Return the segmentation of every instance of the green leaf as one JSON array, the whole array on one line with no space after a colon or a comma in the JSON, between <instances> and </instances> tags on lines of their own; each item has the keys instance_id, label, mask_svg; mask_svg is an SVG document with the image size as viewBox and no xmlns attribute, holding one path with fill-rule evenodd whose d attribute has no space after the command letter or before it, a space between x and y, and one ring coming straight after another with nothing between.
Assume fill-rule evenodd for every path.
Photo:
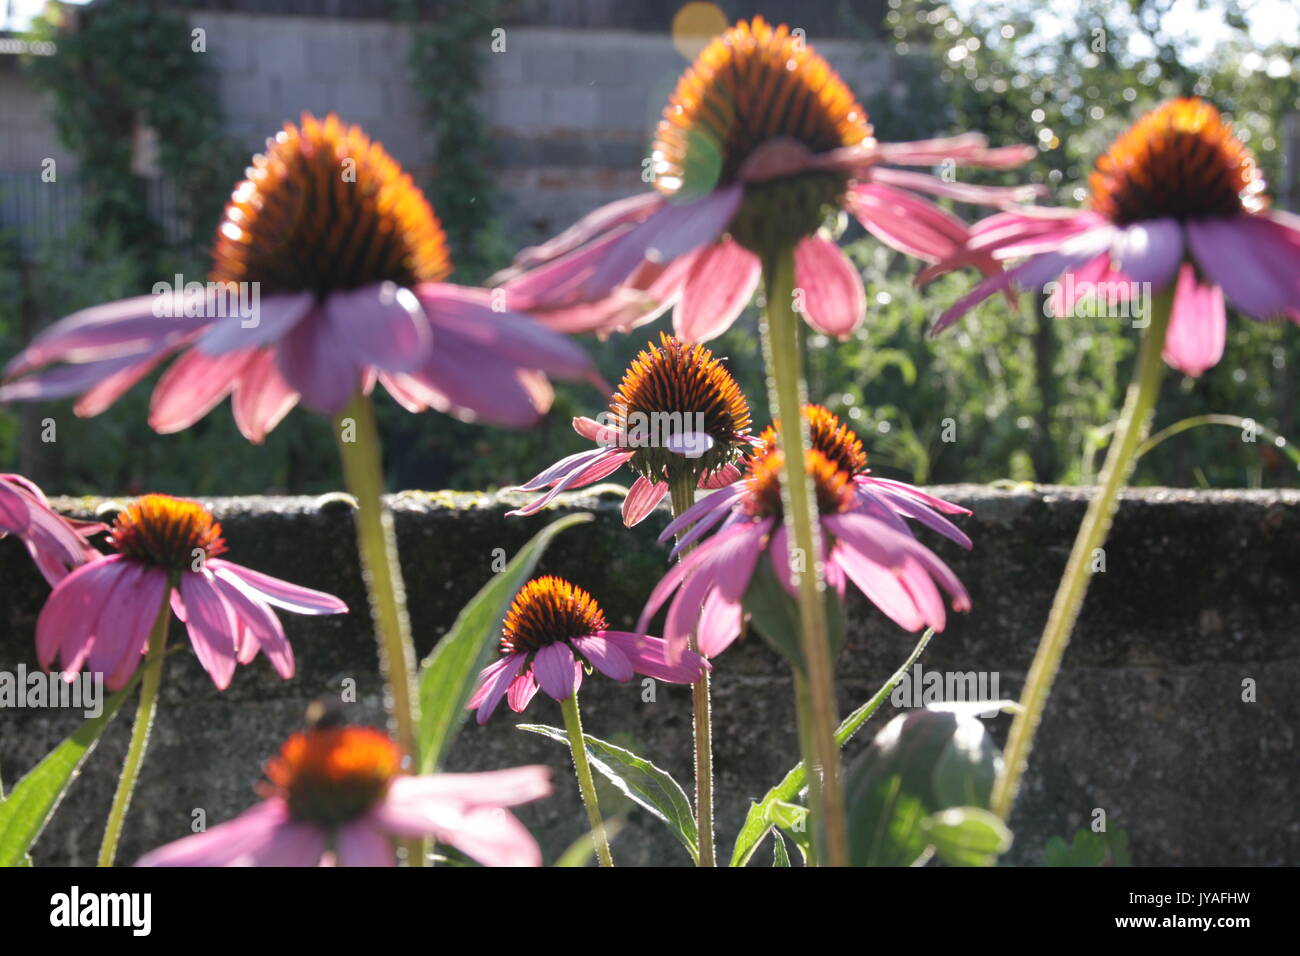
<instances>
[{"instance_id":1,"label":"green leaf","mask_svg":"<svg viewBox=\"0 0 1300 956\"><path fill-rule=\"evenodd\" d=\"M1045 866L1081 867L1131 866L1131 858L1128 833L1123 829L1111 830L1100 833L1081 827L1074 835L1072 843L1067 845L1060 836L1051 838L1046 845L1044 861Z\"/></svg>"},{"instance_id":2,"label":"green leaf","mask_svg":"<svg viewBox=\"0 0 1300 956\"><path fill-rule=\"evenodd\" d=\"M845 775L845 802L848 817L851 861L858 866L914 865L925 861L935 843L923 822L953 807L987 808L1001 757L980 720L968 713L926 708L898 716L885 727Z\"/></svg>"},{"instance_id":3,"label":"green leaf","mask_svg":"<svg viewBox=\"0 0 1300 956\"><path fill-rule=\"evenodd\" d=\"M771 826L767 808L772 802L793 800L805 786L807 774L801 761L757 803L752 802L733 849L730 866L743 866L747 864ZM882 686L874 696L843 720L836 732L838 746L843 747L872 715L907 674L922 653L934 634L933 629L928 629L923 634L906 661Z\"/></svg>"},{"instance_id":4,"label":"green leaf","mask_svg":"<svg viewBox=\"0 0 1300 956\"><path fill-rule=\"evenodd\" d=\"M528 579L545 549L558 533L577 524L592 521L592 514L582 513L564 517L549 524L525 544L501 572L495 575L462 610L451 628L421 665L419 675L420 723L418 735L420 773L431 773L440 766L465 716L465 705L473 693L475 680L491 652L493 635L498 634L503 620L515 595Z\"/></svg>"},{"instance_id":5,"label":"green leaf","mask_svg":"<svg viewBox=\"0 0 1300 956\"><path fill-rule=\"evenodd\" d=\"M784 837L778 831L773 833L774 846L772 867L791 867L791 863L785 843Z\"/></svg>"},{"instance_id":6,"label":"green leaf","mask_svg":"<svg viewBox=\"0 0 1300 956\"><path fill-rule=\"evenodd\" d=\"M943 861L954 866L992 866L999 855L1009 849L1012 838L1011 832L997 815L979 807L954 807L929 816L921 822L921 828Z\"/></svg>"},{"instance_id":7,"label":"green leaf","mask_svg":"<svg viewBox=\"0 0 1300 956\"><path fill-rule=\"evenodd\" d=\"M584 733L584 744L590 764L624 794L664 823L687 850L693 861L698 861L698 838L696 824L689 799L681 787L670 774L635 753ZM550 738L568 746L569 738L563 729L544 725L518 724L518 729Z\"/></svg>"},{"instance_id":8,"label":"green leaf","mask_svg":"<svg viewBox=\"0 0 1300 956\"><path fill-rule=\"evenodd\" d=\"M798 804L782 801L777 801L768 806L768 815L770 822L778 829L773 833L775 840L783 842L782 833L789 836L795 843L801 854L802 858L806 862L811 851L811 838L809 830L808 808Z\"/></svg>"},{"instance_id":9,"label":"green leaf","mask_svg":"<svg viewBox=\"0 0 1300 956\"><path fill-rule=\"evenodd\" d=\"M0 866L30 866L27 854L38 838L77 774L82 762L94 748L99 738L125 701L133 692L144 669L142 665L125 688L108 697L100 715L84 722L80 728L56 747L16 784L13 790L0 806Z\"/></svg>"}]
</instances>

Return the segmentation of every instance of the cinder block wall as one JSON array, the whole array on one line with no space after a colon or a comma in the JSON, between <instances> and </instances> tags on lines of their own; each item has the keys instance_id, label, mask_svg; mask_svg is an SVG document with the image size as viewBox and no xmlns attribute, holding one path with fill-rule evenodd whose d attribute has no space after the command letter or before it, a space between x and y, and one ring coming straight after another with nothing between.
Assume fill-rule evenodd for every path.
<instances>
[{"instance_id":1,"label":"cinder block wall","mask_svg":"<svg viewBox=\"0 0 1300 956\"><path fill-rule=\"evenodd\" d=\"M1129 831L1136 862L1146 864L1300 864L1300 767L1295 759L1300 713L1300 492L1141 490L1125 494L1106 551L1106 573L1097 574L1045 718L1015 819L1012 862L1036 863L1048 838L1088 825L1100 808L1109 826ZM124 861L188 831L194 810L203 808L210 823L228 819L251 804L263 762L300 722L307 703L355 679L360 698L349 715L362 723L380 719L380 682L347 508L302 497L215 500L234 561L342 596L355 612L325 619L281 615L299 660L298 676L283 683L260 657L219 694L187 650L168 659L158 723L121 850ZM614 627L628 628L665 566L666 549L653 541L668 515L662 510L633 531L623 529L614 498L566 497L557 509L530 519L504 518L517 496L408 492L392 499L419 653L427 653L491 572L495 548L512 553L544 524L573 507L593 510L598 520L560 535L538 569L569 577L598 596ZM928 671L996 674L1002 696L1017 697L1086 499L1086 491L1057 488L1011 491L963 486L937 490L975 511L963 524L976 544L969 555L944 540L934 544L968 586L975 606L932 642L922 661ZM791 687L786 666L754 636L719 656L714 676L718 823L722 853L728 853L749 800L760 797L797 760ZM513 728L519 722L561 723L558 705L540 694L521 718L503 709L486 727L466 726L450 759L450 770L485 769L542 761L556 770L557 794L522 812L552 859L582 833L584 817L562 747ZM582 699L587 731L631 746L691 785L690 691L660 684L655 702L643 702L639 683L621 684L597 677L584 684ZM128 713L110 729L35 851L37 864L92 863L129 731ZM837 664L841 714L867 699L905 658L915 642L854 594L848 609L848 642ZM32 626L48 591L18 541L0 540L0 670L35 666ZM81 721L67 710L0 710L0 772L10 786ZM629 819L614 849L620 862L685 865L687 856L657 821L609 796L608 809ZM888 704L846 750L851 760L896 711ZM60 502L83 515L94 501ZM1007 717L990 723L1001 741ZM1245 681L1254 682L1253 702L1244 699Z\"/></svg>"}]
</instances>

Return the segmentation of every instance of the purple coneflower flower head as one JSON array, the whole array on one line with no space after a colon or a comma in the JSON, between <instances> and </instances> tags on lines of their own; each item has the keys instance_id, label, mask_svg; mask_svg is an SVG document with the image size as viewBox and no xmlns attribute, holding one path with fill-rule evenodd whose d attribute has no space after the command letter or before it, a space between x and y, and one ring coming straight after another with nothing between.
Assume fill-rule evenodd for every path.
<instances>
[{"instance_id":1,"label":"purple coneflower flower head","mask_svg":"<svg viewBox=\"0 0 1300 956\"><path fill-rule=\"evenodd\" d=\"M559 577L549 575L532 580L518 592L505 618L500 646L503 656L480 673L478 686L466 708L477 709L477 723L485 724L504 696L513 711L522 712L540 688L557 701L566 700L580 688L584 672L594 669L618 681L628 681L636 673L672 683L694 683L709 665L699 655L687 650L669 661L667 643L660 637L610 630L601 607L588 592Z\"/></svg>"},{"instance_id":2,"label":"purple coneflower flower head","mask_svg":"<svg viewBox=\"0 0 1300 956\"><path fill-rule=\"evenodd\" d=\"M702 488L720 488L741 477L735 462L751 448L750 411L742 391L721 361L702 345L689 346L661 332L659 346L649 342L626 371L602 421L582 417L573 419L575 431L598 444L598 448L568 456L513 490L528 491L550 489L510 515L534 515L563 491L591 485L627 465L639 476L630 489L621 508L625 525L631 528L650 514L669 491L669 483L684 477Z\"/></svg>"},{"instance_id":3,"label":"purple coneflower flower head","mask_svg":"<svg viewBox=\"0 0 1300 956\"><path fill-rule=\"evenodd\" d=\"M414 412L430 408L463 418L516 427L531 425L550 407L549 376L597 379L582 349L524 316L505 311L488 291L447 284L452 267L442 226L424 196L381 145L331 115L323 123L305 114L300 127L288 123L257 157L230 199L214 245L210 283L182 294L164 292L97 306L69 316L43 332L7 366L0 401L47 399L78 395L77 415L95 416L175 352L185 351L160 379L153 393L149 423L161 433L180 431L204 416L228 395L241 433L259 443L296 403L336 416L356 394L380 381L401 405Z\"/></svg>"},{"instance_id":4,"label":"purple coneflower flower head","mask_svg":"<svg viewBox=\"0 0 1300 956\"><path fill-rule=\"evenodd\" d=\"M760 278L763 257L793 247L796 288L803 290L802 312L811 327L845 339L864 319L866 301L861 276L834 242L825 224L844 210L889 246L932 263L950 257L968 238L964 223L920 196L920 192L971 202L1002 204L1029 199L1038 189L981 187L948 182L928 174L891 169L890 165L932 166L944 163L1006 168L1021 164L1036 152L1028 145L990 150L979 135L901 144L877 143L865 111L835 71L799 37L758 17L740 22L712 42L683 75L664 112L651 154L656 191L604 206L543 245L525 250L496 279L507 290L512 307L528 310L551 327L566 331L621 331L651 320L673 306L676 335L689 342L706 341L726 331L752 297Z\"/></svg>"},{"instance_id":5,"label":"purple coneflower flower head","mask_svg":"<svg viewBox=\"0 0 1300 956\"><path fill-rule=\"evenodd\" d=\"M400 773L401 751L386 734L368 727L345 726L314 729L292 735L266 769L269 784L262 788L265 799L233 820L151 851L138 861L138 866L395 866L394 839L431 836L488 866L541 866L539 846L520 822L505 809L550 795L549 770L542 766L528 766L495 772L415 776Z\"/></svg>"},{"instance_id":6,"label":"purple coneflower flower head","mask_svg":"<svg viewBox=\"0 0 1300 956\"><path fill-rule=\"evenodd\" d=\"M1127 301L1135 295L1134 284L1148 284L1155 293L1173 288L1172 310L1163 351L1166 363L1193 377L1216 365L1222 355L1226 336L1225 300L1255 320L1286 316L1300 323L1300 218L1268 208L1264 182L1252 155L1211 104L1196 98L1172 100L1143 116L1100 157L1090 179L1090 207L1079 211L1026 208L997 214L977 224L965 249L930 271L932 275L991 256L999 260L1025 258L1019 266L986 280L942 314L932 331L940 332L990 295L1011 285L1031 290L1059 278L1050 298L1055 315L1070 315L1082 297L1092 296L1109 305Z\"/></svg>"},{"instance_id":7,"label":"purple coneflower flower head","mask_svg":"<svg viewBox=\"0 0 1300 956\"><path fill-rule=\"evenodd\" d=\"M824 407L806 406L812 441L804 461L816 493L822 534L822 561L827 582L842 600L849 580L890 619L909 631L929 627L942 631L947 621L942 591L949 593L954 610L969 611L969 595L949 567L914 536L907 521L915 520L969 549L970 539L943 515L970 512L904 483L870 476L860 439ZM672 555L696 545L655 587L637 625L641 631L672 596L663 633L671 648L670 660L684 652L693 633L701 654L711 659L740 637L746 596L765 555L779 583L792 598L797 595L788 537L783 521L780 477L783 461L773 425L762 435L760 449L742 480L699 501L667 526L660 539L681 535Z\"/></svg>"},{"instance_id":8,"label":"purple coneflower flower head","mask_svg":"<svg viewBox=\"0 0 1300 956\"><path fill-rule=\"evenodd\" d=\"M37 567L53 588L74 569L99 556L99 552L88 543L86 538L105 530L105 526L97 522L76 521L65 518L52 510L44 494L36 484L18 474L0 474L0 538L12 533L23 542Z\"/></svg>"},{"instance_id":9,"label":"purple coneflower flower head","mask_svg":"<svg viewBox=\"0 0 1300 956\"><path fill-rule=\"evenodd\" d=\"M69 678L84 667L103 674L110 690L124 686L139 665L154 624L168 599L176 616L185 624L196 656L219 690L230 684L237 663L247 664L261 651L285 680L294 674L294 655L272 606L307 615L345 613L348 607L334 596L283 581L218 557L227 550L219 522L197 502L152 493L137 500L115 518L108 541L116 553L98 556L60 581L46 602L37 620L36 641L39 665L48 670L57 657Z\"/></svg>"}]
</instances>

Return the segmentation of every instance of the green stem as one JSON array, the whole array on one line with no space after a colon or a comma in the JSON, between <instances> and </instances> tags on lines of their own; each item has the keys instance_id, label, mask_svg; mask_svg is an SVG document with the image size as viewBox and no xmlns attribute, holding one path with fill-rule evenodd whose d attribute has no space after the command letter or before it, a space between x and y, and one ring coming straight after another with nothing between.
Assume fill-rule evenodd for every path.
<instances>
[{"instance_id":1,"label":"green stem","mask_svg":"<svg viewBox=\"0 0 1300 956\"><path fill-rule=\"evenodd\" d=\"M811 697L807 679L796 671L794 676L800 750L804 763L806 784L808 789L810 806L818 806L821 800L822 775L816 771L816 754L810 734L812 722L811 715ZM808 866L817 866L821 855L820 847L824 840L814 819L809 841L809 854L806 862Z\"/></svg>"},{"instance_id":2,"label":"green stem","mask_svg":"<svg viewBox=\"0 0 1300 956\"><path fill-rule=\"evenodd\" d=\"M696 796L696 811L699 851L697 865L703 867L716 867L714 824L710 673L706 669L692 686L694 742L694 761ZM694 503L696 486L694 478L688 474L669 482L673 517L678 517ZM692 633L690 640L690 650L698 651L697 637ZM684 559L690 548L686 547L679 554L679 560ZM677 536L679 541L688 529L684 528Z\"/></svg>"},{"instance_id":3,"label":"green stem","mask_svg":"<svg viewBox=\"0 0 1300 956\"><path fill-rule=\"evenodd\" d=\"M1163 371L1162 353L1172 305L1172 290L1154 297L1150 324L1142 338L1134 374L1103 468L1098 492L1090 502L1061 579L1022 694L1021 708L1013 720L1004 754L1004 769L994 788L990 807L1005 820L1009 818L1042 713L1087 591L1094 552L1104 544L1122 490L1133 467L1138 446L1145 439Z\"/></svg>"},{"instance_id":4,"label":"green stem","mask_svg":"<svg viewBox=\"0 0 1300 956\"><path fill-rule=\"evenodd\" d=\"M149 639L135 721L119 780L106 823L98 859L98 867L113 867L123 826L147 747L156 710L164 658L164 650L170 618L170 583L164 596Z\"/></svg>"},{"instance_id":5,"label":"green stem","mask_svg":"<svg viewBox=\"0 0 1300 956\"><path fill-rule=\"evenodd\" d=\"M580 791L587 813L600 867L610 867L614 866L605 826L599 808L592 774L586 752L576 690L561 705Z\"/></svg>"},{"instance_id":6,"label":"green stem","mask_svg":"<svg viewBox=\"0 0 1300 956\"><path fill-rule=\"evenodd\" d=\"M808 734L815 759L808 763L810 780L820 766L823 780L819 793L810 789L811 810L824 831L826 843L825 861L830 867L847 865L847 840L840 783L839 752L834 735L837 724L836 701L823 594L824 584L820 559L820 531L814 494L804 466L804 451L809 442L807 424L802 413L804 386L799 336L799 317L793 308L794 266L793 248L786 248L764 261L765 295L763 338L772 416L780 421L778 440L783 454L782 497L786 528L792 544L792 554L803 555L805 570L796 574L799 595L802 647L808 683Z\"/></svg>"},{"instance_id":7,"label":"green stem","mask_svg":"<svg viewBox=\"0 0 1300 956\"><path fill-rule=\"evenodd\" d=\"M378 643L379 660L387 691L386 700L395 739L413 768L418 765L416 729L418 718L415 691L415 657L392 516L383 503L384 482L377 428L369 396L359 393L334 423L346 487L356 500L355 521L357 544ZM403 840L408 865L419 866L425 862L420 840Z\"/></svg>"}]
</instances>

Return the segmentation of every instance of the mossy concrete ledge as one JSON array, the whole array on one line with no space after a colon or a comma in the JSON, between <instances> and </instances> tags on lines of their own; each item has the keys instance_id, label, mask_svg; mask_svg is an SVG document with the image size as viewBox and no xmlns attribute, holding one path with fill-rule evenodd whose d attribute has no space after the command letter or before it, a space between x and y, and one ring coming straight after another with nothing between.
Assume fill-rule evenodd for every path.
<instances>
[{"instance_id":1,"label":"mossy concrete ledge","mask_svg":"<svg viewBox=\"0 0 1300 956\"><path fill-rule=\"evenodd\" d=\"M1141 490L1126 493L1049 705L1015 816L1012 862L1040 863L1046 841L1100 821L1129 835L1135 862L1146 864L1300 864L1300 762L1296 761L1300 698L1300 492ZM189 832L200 815L212 826L251 805L263 763L317 697L337 699L355 681L354 720L379 721L381 692L347 501L328 498L225 498L209 502L224 525L232 560L343 597L354 612L324 619L281 614L299 662L296 678L282 682L263 659L239 671L228 692L218 693L187 650L169 659L150 752L125 830L121 861ZM628 627L665 566L666 549L654 541L668 517L663 509L632 532L622 528L614 494L573 495L529 520L504 516L519 499L505 494L403 493L392 497L417 647L425 655L446 631L460 608L531 535L563 512L590 510L597 520L560 535L539 568L566 576L595 593L615 627ZM1079 489L956 486L935 490L975 512L961 522L976 544L971 553L924 534L969 587L975 609L955 617L922 658L925 671L986 674L1002 697L1017 697L1088 495ZM797 753L790 679L780 659L759 639L751 636L716 661L714 715L720 855L726 859L744 810L790 767ZM522 717L503 708L485 728L467 723L448 763L467 771L543 761L555 769L556 795L521 811L551 860L586 829L565 751L550 740L515 730L517 722L561 723L557 705L540 694ZM690 786L690 691L660 684L649 702L639 681L622 684L596 677L582 688L587 731L636 748ZM124 712L90 758L33 854L38 865L92 864L131 722ZM841 714L866 699L906 657L914 642L855 594L849 601L849 637L837 667ZM6 595L0 625L0 670L35 667L34 623L48 590L17 541L0 541L0 575ZM0 772L9 787L81 721L72 710L10 709L0 713ZM613 848L620 863L683 865L687 856L658 822L605 787L606 810L627 820ZM849 748L851 758L896 711L889 703ZM95 512L101 501L65 498L56 505L80 517ZM989 722L1001 741L1009 718Z\"/></svg>"}]
</instances>

